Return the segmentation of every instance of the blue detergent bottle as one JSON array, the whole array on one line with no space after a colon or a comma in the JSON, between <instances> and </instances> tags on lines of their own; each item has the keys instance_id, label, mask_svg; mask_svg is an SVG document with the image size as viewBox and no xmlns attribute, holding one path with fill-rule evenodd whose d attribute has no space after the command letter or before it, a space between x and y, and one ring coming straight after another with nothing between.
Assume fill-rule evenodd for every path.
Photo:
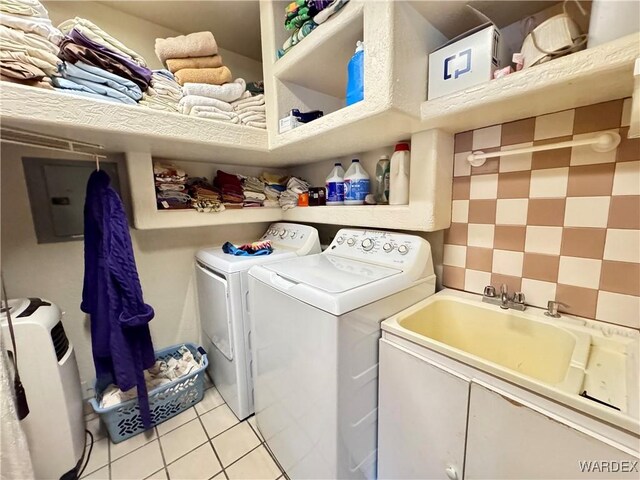
<instances>
[{"instance_id":1,"label":"blue detergent bottle","mask_svg":"<svg viewBox=\"0 0 640 480\"><path fill-rule=\"evenodd\" d=\"M364 43L358 40L355 52L348 65L348 75L346 95L346 105L348 106L364 100Z\"/></svg>"}]
</instances>

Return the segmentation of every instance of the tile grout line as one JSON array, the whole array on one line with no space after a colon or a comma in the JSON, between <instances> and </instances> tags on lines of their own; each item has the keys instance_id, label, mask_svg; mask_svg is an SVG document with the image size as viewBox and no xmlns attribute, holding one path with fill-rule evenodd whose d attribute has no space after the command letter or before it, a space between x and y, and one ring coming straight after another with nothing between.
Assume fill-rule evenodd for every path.
<instances>
[{"instance_id":1,"label":"tile grout line","mask_svg":"<svg viewBox=\"0 0 640 480\"><path fill-rule=\"evenodd\" d=\"M166 461L164 453L160 439L160 435L157 426L154 427L154 428L158 442L162 460L163 464L163 468L165 472L165 477L169 479L170 480L170 476L169 475Z\"/></svg>"},{"instance_id":2,"label":"tile grout line","mask_svg":"<svg viewBox=\"0 0 640 480\"><path fill-rule=\"evenodd\" d=\"M194 410L197 418L206 434L209 443L219 463L221 469L224 476L228 479L228 475L226 473L225 468L213 444L212 439L209 435L205 426L201 418L199 413L194 406ZM220 405L208 411L212 411L221 406L226 404L226 402ZM212 478L219 474L219 472L210 477ZM207 413L209 412L204 412Z\"/></svg>"}]
</instances>

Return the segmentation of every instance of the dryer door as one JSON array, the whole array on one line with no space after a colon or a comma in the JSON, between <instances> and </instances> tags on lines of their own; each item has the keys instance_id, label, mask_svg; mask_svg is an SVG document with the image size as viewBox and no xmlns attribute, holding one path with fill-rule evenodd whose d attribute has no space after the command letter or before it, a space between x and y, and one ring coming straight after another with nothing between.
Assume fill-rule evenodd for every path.
<instances>
[{"instance_id":1,"label":"dryer door","mask_svg":"<svg viewBox=\"0 0 640 480\"><path fill-rule=\"evenodd\" d=\"M199 309L202 328L213 344L229 361L233 361L233 335L228 282L223 275L196 264L197 285Z\"/></svg>"}]
</instances>

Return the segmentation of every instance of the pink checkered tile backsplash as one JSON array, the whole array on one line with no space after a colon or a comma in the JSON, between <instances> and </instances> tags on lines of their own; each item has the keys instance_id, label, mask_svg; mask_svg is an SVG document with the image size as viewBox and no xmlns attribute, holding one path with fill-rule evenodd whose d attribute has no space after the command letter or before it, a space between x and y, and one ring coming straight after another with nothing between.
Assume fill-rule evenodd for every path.
<instances>
[{"instance_id":1,"label":"pink checkered tile backsplash","mask_svg":"<svg viewBox=\"0 0 640 480\"><path fill-rule=\"evenodd\" d=\"M510 291L523 291L528 304L545 308L548 300L556 300L568 305L560 311L640 329L640 139L626 139L629 122L630 99L621 99L461 133L455 136L452 225L445 233L443 286L481 294L485 285L507 284ZM471 167L465 159L470 152L480 150L487 152L588 137L602 131L616 131L622 135L622 143L614 152L598 153L586 146L488 159L482 167Z\"/></svg>"}]
</instances>

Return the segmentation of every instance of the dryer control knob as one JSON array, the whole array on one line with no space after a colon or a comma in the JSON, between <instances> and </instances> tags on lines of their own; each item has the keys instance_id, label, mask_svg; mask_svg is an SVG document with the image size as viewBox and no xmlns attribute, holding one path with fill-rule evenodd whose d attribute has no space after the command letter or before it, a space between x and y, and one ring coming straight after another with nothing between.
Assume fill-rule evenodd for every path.
<instances>
[{"instance_id":1,"label":"dryer control knob","mask_svg":"<svg viewBox=\"0 0 640 480\"><path fill-rule=\"evenodd\" d=\"M280 237L284 239L285 238L287 234L287 230L286 229L282 229L280 232Z\"/></svg>"},{"instance_id":2,"label":"dryer control knob","mask_svg":"<svg viewBox=\"0 0 640 480\"><path fill-rule=\"evenodd\" d=\"M355 243L355 239L353 238L349 238L347 242L348 246L353 246Z\"/></svg>"},{"instance_id":3,"label":"dryer control knob","mask_svg":"<svg viewBox=\"0 0 640 480\"><path fill-rule=\"evenodd\" d=\"M400 255L405 255L408 253L409 249L406 245L400 245L398 248L398 253L402 254Z\"/></svg>"},{"instance_id":4,"label":"dryer control knob","mask_svg":"<svg viewBox=\"0 0 640 480\"><path fill-rule=\"evenodd\" d=\"M383 246L383 250L387 253L391 252L392 251L394 247L393 245L389 243L385 243Z\"/></svg>"},{"instance_id":5,"label":"dryer control knob","mask_svg":"<svg viewBox=\"0 0 640 480\"><path fill-rule=\"evenodd\" d=\"M373 248L374 244L373 240L369 238L367 238L362 241L362 246L363 250L368 251L369 251Z\"/></svg>"},{"instance_id":6,"label":"dryer control knob","mask_svg":"<svg viewBox=\"0 0 640 480\"><path fill-rule=\"evenodd\" d=\"M297 236L297 232L294 231L290 233L290 238L293 239Z\"/></svg>"},{"instance_id":7,"label":"dryer control knob","mask_svg":"<svg viewBox=\"0 0 640 480\"><path fill-rule=\"evenodd\" d=\"M343 244L345 240L345 237L343 236L341 236L337 238L336 241L339 245Z\"/></svg>"}]
</instances>

